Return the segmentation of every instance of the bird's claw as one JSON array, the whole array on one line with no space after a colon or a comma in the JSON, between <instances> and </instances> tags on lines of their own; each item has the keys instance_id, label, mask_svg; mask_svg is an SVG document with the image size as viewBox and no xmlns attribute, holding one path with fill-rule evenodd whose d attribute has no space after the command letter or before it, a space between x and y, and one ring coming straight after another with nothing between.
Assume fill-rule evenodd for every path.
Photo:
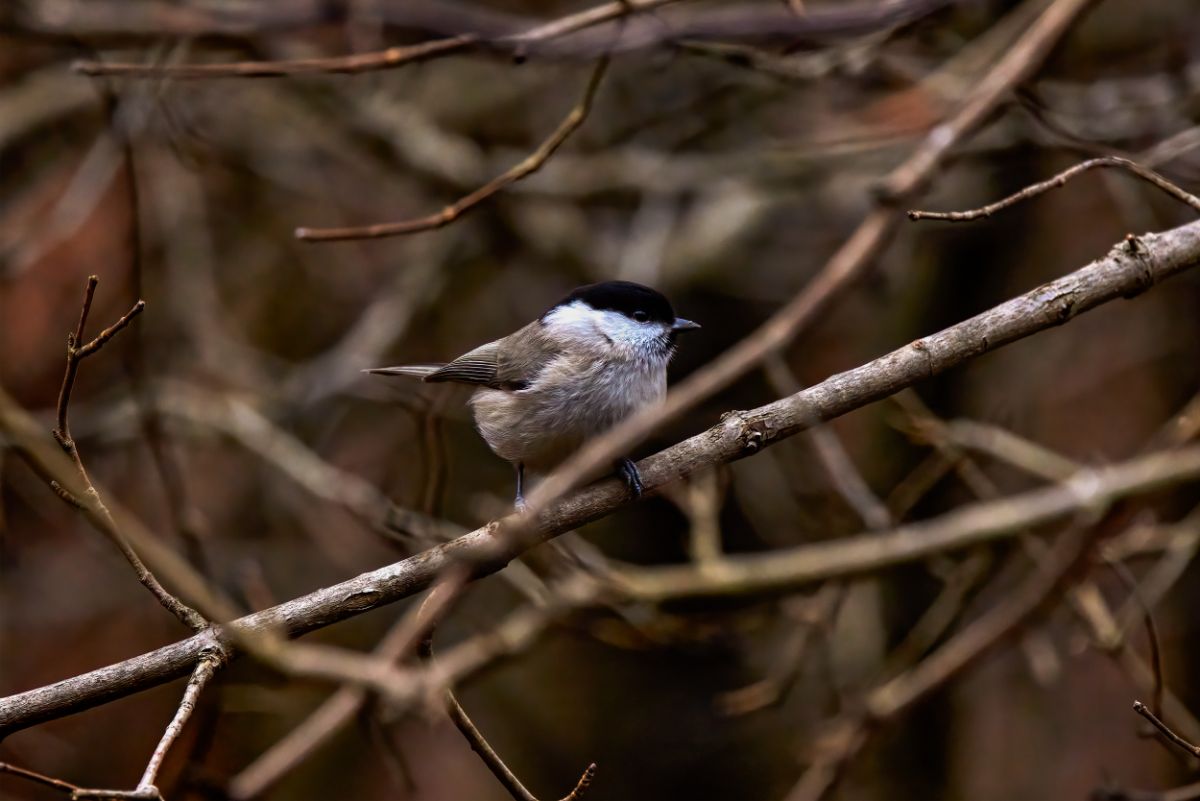
<instances>
[{"instance_id":1,"label":"bird's claw","mask_svg":"<svg viewBox=\"0 0 1200 801\"><path fill-rule=\"evenodd\" d=\"M643 496L644 489L639 472L634 462L627 458L623 458L617 464L617 472L628 488L635 499Z\"/></svg>"}]
</instances>

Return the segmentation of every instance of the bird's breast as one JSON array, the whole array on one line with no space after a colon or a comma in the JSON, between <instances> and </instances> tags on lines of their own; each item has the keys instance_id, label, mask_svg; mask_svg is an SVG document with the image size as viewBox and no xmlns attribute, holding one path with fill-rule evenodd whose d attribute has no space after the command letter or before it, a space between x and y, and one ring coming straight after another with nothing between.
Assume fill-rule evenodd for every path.
<instances>
[{"instance_id":1,"label":"bird's breast","mask_svg":"<svg viewBox=\"0 0 1200 801\"><path fill-rule=\"evenodd\" d=\"M525 463L534 469L547 469L567 457L586 440L605 431L645 406L660 402L666 393L666 364L562 357L546 366L527 389L514 392L486 389L478 391L472 400L477 427L493 451L508 461Z\"/></svg>"}]
</instances>

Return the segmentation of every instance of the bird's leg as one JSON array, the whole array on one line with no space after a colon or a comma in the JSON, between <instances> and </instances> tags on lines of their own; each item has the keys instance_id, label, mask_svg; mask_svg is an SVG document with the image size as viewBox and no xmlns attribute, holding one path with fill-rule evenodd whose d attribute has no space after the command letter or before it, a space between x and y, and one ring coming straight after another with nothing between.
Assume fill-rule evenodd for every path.
<instances>
[{"instance_id":1,"label":"bird's leg","mask_svg":"<svg viewBox=\"0 0 1200 801\"><path fill-rule=\"evenodd\" d=\"M616 469L618 474L628 487L634 498L639 498L642 496L644 489L639 472L634 462L627 458L622 458L617 462Z\"/></svg>"},{"instance_id":2,"label":"bird's leg","mask_svg":"<svg viewBox=\"0 0 1200 801\"><path fill-rule=\"evenodd\" d=\"M526 504L523 493L524 477L524 464L519 462L515 464L516 472L516 492L514 505L517 512L522 513L526 511Z\"/></svg>"}]
</instances>

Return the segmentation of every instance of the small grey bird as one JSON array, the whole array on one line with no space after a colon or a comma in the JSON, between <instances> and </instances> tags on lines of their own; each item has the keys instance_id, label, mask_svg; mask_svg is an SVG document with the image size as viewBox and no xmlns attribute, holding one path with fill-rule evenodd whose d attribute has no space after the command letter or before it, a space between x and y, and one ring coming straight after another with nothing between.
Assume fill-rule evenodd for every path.
<instances>
[{"instance_id":1,"label":"small grey bird","mask_svg":"<svg viewBox=\"0 0 1200 801\"><path fill-rule=\"evenodd\" d=\"M578 287L532 322L512 334L479 347L446 364L409 365L365 370L373 374L414 377L430 382L453 382L478 386L470 402L478 430L493 452L514 465L517 473L516 505L523 509L524 468L545 473L578 449L588 439L602 433L644 407L661 401L667 390L666 371L679 332L699 328L699 324L677 317L668 299L652 288L626 281L610 281ZM642 493L642 483L634 462L626 458L619 460L616 470L636 497Z\"/></svg>"}]
</instances>

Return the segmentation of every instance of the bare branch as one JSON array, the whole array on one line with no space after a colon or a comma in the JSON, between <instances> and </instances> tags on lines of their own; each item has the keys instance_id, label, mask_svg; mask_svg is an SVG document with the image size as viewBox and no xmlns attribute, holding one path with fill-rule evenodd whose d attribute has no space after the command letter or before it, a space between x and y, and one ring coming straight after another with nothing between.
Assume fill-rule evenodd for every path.
<instances>
[{"instance_id":1,"label":"bare branch","mask_svg":"<svg viewBox=\"0 0 1200 801\"><path fill-rule=\"evenodd\" d=\"M889 720L976 664L1001 642L1027 624L1065 584L1072 570L1088 552L1096 527L1075 525L1060 537L1048 559L1021 585L911 670L877 687L866 694L863 713L836 722L826 736L826 749L808 769L788 797L788 801L816 801L824 795L837 779L843 767L860 750L866 739L868 728Z\"/></svg>"},{"instance_id":2,"label":"bare branch","mask_svg":"<svg viewBox=\"0 0 1200 801\"><path fill-rule=\"evenodd\" d=\"M510 795L517 801L540 801L524 785L503 760L472 721L457 699L452 690L447 689L442 696L449 717L468 742L471 748L475 752ZM562 801L569 801L579 798L592 782L597 766L592 762L585 770L573 789ZM420 652L424 661L433 661L432 638L428 637L422 642Z\"/></svg>"},{"instance_id":3,"label":"bare branch","mask_svg":"<svg viewBox=\"0 0 1200 801\"><path fill-rule=\"evenodd\" d=\"M193 630L198 632L209 625L203 616L185 604L164 588L144 563L116 522L89 478L69 429L68 411L73 388L81 360L96 353L143 311L145 304L141 299L114 324L104 329L92 341L82 345L85 328L99 278L93 275L88 278L78 323L74 331L68 335L67 362L57 404L57 424L52 434L74 465L76 489L72 491L60 480L47 477L49 485L64 501L81 510L92 525L113 542L136 572L139 580L158 600L160 604ZM22 451L24 457L30 461L30 454Z\"/></svg>"},{"instance_id":4,"label":"bare branch","mask_svg":"<svg viewBox=\"0 0 1200 801\"><path fill-rule=\"evenodd\" d=\"M1156 172L1128 159L1117 157L1101 157L1088 160L1074 166L1045 181L1031 185L1003 199L973 210L945 212L910 210L907 215L913 220L937 220L955 222L971 221L988 217L995 213L1056 188L1064 186L1069 180L1089 170L1100 168L1120 168L1129 172L1200 212L1200 199Z\"/></svg>"},{"instance_id":5,"label":"bare branch","mask_svg":"<svg viewBox=\"0 0 1200 801\"><path fill-rule=\"evenodd\" d=\"M72 66L75 71L88 76L114 76L141 78L165 76L181 80L225 77L238 78L253 78L326 73L337 74L352 74L398 67L403 65L422 62L443 55L465 50L480 40L474 35L462 35L413 45L392 47L382 51L345 56L277 61L251 61L223 64L189 64L173 65L105 62L85 60L78 61Z\"/></svg>"},{"instance_id":6,"label":"bare branch","mask_svg":"<svg viewBox=\"0 0 1200 801\"><path fill-rule=\"evenodd\" d=\"M148 763L138 785L138 790L152 790L157 794L156 781L158 772L168 751L180 734L195 708L200 693L211 679L216 671L223 664L223 655L218 651L204 653L199 659L193 672L186 685L184 694L174 717L165 730Z\"/></svg>"},{"instance_id":7,"label":"bare branch","mask_svg":"<svg viewBox=\"0 0 1200 801\"><path fill-rule=\"evenodd\" d=\"M671 4L677 0L614 0L549 21L536 23L526 17L500 14L492 10L476 11L456 24L443 7L423 14L410 2L396 5L385 17L392 25L433 29L454 35L409 46L351 55L280 61L250 61L215 64L156 65L77 61L74 69L87 75L141 78L164 76L180 79L243 78L330 73L353 74L391 68L473 50L505 53L520 61L532 55L560 58L593 58L605 52L628 52L686 39L730 39L790 41L800 38L824 41L890 31L954 5L960 0L905 0L889 3L863 3L810 11L802 15L770 5L689 8L664 20L644 13ZM232 25L228 17L208 20L197 8L180 20L169 6L150 18L131 19L110 8L104 16L110 33L168 35L171 29L183 36L203 35L205 30L245 37L248 31L269 32L271 19L244 18ZM70 31L68 20L42 20L42 27ZM328 20L299 19L292 24L311 24ZM438 25L438 16L450 23Z\"/></svg>"},{"instance_id":8,"label":"bare branch","mask_svg":"<svg viewBox=\"0 0 1200 801\"><path fill-rule=\"evenodd\" d=\"M1200 757L1200 747L1189 742L1176 733L1147 707L1141 701L1134 701L1133 710L1151 723L1168 741L1195 757Z\"/></svg>"},{"instance_id":9,"label":"bare branch","mask_svg":"<svg viewBox=\"0 0 1200 801\"><path fill-rule=\"evenodd\" d=\"M93 61L79 61L73 66L76 71L91 76L118 76L140 78L167 76L179 79L199 79L225 77L270 77L319 73L353 74L393 68L467 50L478 45L490 44L488 40L473 32L407 46L389 48L383 51L342 56L284 61L255 61L221 64L158 65L138 63L109 63ZM506 38L510 45L524 52L533 44L569 34L596 25L618 19L628 14L647 11L677 0L614 0L534 27ZM492 40L490 46L500 46L501 41Z\"/></svg>"},{"instance_id":10,"label":"bare branch","mask_svg":"<svg viewBox=\"0 0 1200 801\"><path fill-rule=\"evenodd\" d=\"M461 216L508 186L538 171L546 162L584 122L591 110L594 98L608 65L608 57L599 60L590 77L582 97L548 138L529 156L480 188L463 197L436 213L411 220L358 227L324 228L299 228L294 232L297 239L313 242L321 242L376 238L408 234L440 228L453 222Z\"/></svg>"},{"instance_id":11,"label":"bare branch","mask_svg":"<svg viewBox=\"0 0 1200 801\"><path fill-rule=\"evenodd\" d=\"M68 793L74 793L80 789L77 785L47 776L38 772L12 765L0 761L0 774L9 774Z\"/></svg>"}]
</instances>

